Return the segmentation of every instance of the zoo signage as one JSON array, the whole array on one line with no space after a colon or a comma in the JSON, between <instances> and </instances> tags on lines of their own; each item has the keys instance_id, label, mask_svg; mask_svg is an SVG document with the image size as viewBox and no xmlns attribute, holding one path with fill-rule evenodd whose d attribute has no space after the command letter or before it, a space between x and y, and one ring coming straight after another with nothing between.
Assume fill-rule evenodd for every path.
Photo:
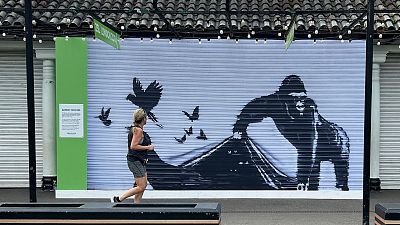
<instances>
[{"instance_id":1,"label":"zoo signage","mask_svg":"<svg viewBox=\"0 0 400 225\"><path fill-rule=\"evenodd\" d=\"M119 44L120 39L120 35L115 32L103 24L99 21L95 19L94 20L94 25L95 37L101 40L117 49L120 49L120 42Z\"/></svg>"}]
</instances>

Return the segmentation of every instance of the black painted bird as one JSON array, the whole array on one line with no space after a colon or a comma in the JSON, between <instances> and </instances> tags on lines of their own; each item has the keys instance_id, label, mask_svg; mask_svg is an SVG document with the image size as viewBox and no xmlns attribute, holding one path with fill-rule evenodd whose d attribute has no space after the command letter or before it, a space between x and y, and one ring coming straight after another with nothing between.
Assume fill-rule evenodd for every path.
<instances>
[{"instance_id":1,"label":"black painted bird","mask_svg":"<svg viewBox=\"0 0 400 225\"><path fill-rule=\"evenodd\" d=\"M184 143L186 140L186 133L181 139L174 137L177 142L180 143Z\"/></svg>"},{"instance_id":2,"label":"black painted bird","mask_svg":"<svg viewBox=\"0 0 400 225\"><path fill-rule=\"evenodd\" d=\"M199 116L199 106L196 106L194 110L193 111L192 115L191 115L187 112L186 111L182 111L188 118L190 120L193 122L194 120L198 120Z\"/></svg>"},{"instance_id":3,"label":"black painted bird","mask_svg":"<svg viewBox=\"0 0 400 225\"><path fill-rule=\"evenodd\" d=\"M192 125L188 130L184 129L185 133L189 136L194 133L193 132Z\"/></svg>"},{"instance_id":4,"label":"black painted bird","mask_svg":"<svg viewBox=\"0 0 400 225\"><path fill-rule=\"evenodd\" d=\"M99 120L101 120L105 126L110 126L112 122L112 121L108 119L110 112L111 108L107 109L104 113L104 107L102 107L101 114L93 118L99 118Z\"/></svg>"},{"instance_id":5,"label":"black painted bird","mask_svg":"<svg viewBox=\"0 0 400 225\"><path fill-rule=\"evenodd\" d=\"M200 130L200 135L196 137L198 139L207 140L207 138L203 130L201 128Z\"/></svg>"},{"instance_id":6,"label":"black painted bird","mask_svg":"<svg viewBox=\"0 0 400 225\"><path fill-rule=\"evenodd\" d=\"M161 85L155 80L151 83L149 85L144 92L141 84L139 80L135 77L134 79L133 77L133 94L129 94L125 99L130 101L134 104L145 110L146 113L149 119L151 119L155 124L161 128L163 128L163 126L162 125L158 123L158 121L156 117L151 111L154 107L158 105L159 102L162 95L162 89L163 91L162 85Z\"/></svg>"}]
</instances>

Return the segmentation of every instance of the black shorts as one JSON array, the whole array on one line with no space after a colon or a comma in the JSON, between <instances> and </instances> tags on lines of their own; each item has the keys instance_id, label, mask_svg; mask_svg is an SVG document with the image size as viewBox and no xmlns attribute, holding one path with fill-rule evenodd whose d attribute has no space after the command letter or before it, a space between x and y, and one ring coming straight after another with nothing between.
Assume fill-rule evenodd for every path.
<instances>
[{"instance_id":1,"label":"black shorts","mask_svg":"<svg viewBox=\"0 0 400 225\"><path fill-rule=\"evenodd\" d=\"M130 170L133 174L135 179L136 178L141 178L145 177L146 173L146 169L145 165L138 160L127 160L127 163Z\"/></svg>"}]
</instances>

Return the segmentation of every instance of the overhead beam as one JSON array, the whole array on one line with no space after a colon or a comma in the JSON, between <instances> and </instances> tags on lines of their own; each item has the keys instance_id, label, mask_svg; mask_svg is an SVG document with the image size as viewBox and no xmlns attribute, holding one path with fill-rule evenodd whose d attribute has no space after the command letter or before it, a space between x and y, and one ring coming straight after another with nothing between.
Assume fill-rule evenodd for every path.
<instances>
[{"instance_id":1,"label":"overhead beam","mask_svg":"<svg viewBox=\"0 0 400 225\"><path fill-rule=\"evenodd\" d=\"M180 36L178 32L176 32L175 28L172 26L168 19L165 18L164 13L160 10L159 10L157 5L158 1L159 0L153 0L153 4L152 2L154 13L156 14L163 20L167 27L167 30L171 30L173 34L174 34L176 38L180 38Z\"/></svg>"},{"instance_id":2,"label":"overhead beam","mask_svg":"<svg viewBox=\"0 0 400 225\"><path fill-rule=\"evenodd\" d=\"M295 11L283 10L274 10L252 11L230 11L230 15L238 15L242 14L251 15L274 15L278 14L289 15L295 13L299 15L318 14L347 14L362 13L366 11L366 9L362 9L360 10L299 10ZM125 13L130 14L137 13L137 10L107 9L99 9L95 10L91 9L53 9L33 8L32 11L43 12L69 12L92 13L103 13L107 14L116 13ZM165 14L226 14L228 10L204 11L193 11L171 10L159 10L158 8L154 8L158 13ZM13 12L20 11L20 9L0 7L0 11ZM391 12L392 13L400 13L400 9L398 10L377 10L376 14L377 13ZM158 2L155 0L153 0L153 8L154 6L154 2Z\"/></svg>"},{"instance_id":3,"label":"overhead beam","mask_svg":"<svg viewBox=\"0 0 400 225\"><path fill-rule=\"evenodd\" d=\"M345 34L346 36L346 33L350 30L359 22L367 15L367 11L364 12L353 21L349 26L344 29L343 30L341 34L344 36Z\"/></svg>"}]
</instances>

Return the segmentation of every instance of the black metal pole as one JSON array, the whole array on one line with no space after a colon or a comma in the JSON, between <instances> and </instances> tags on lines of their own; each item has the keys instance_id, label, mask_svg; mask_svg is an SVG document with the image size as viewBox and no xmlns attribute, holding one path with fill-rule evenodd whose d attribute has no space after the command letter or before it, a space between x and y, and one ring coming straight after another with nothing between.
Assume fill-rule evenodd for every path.
<instances>
[{"instance_id":1,"label":"black metal pole","mask_svg":"<svg viewBox=\"0 0 400 225\"><path fill-rule=\"evenodd\" d=\"M33 56L33 43L32 20L32 4L31 0L25 0L25 24L26 30L25 34L26 42L26 63L27 85L27 98L28 120L28 134L29 156L29 182L30 198L30 202L37 202L36 189L36 159L35 136L35 119L34 96L34 79Z\"/></svg>"},{"instance_id":2,"label":"black metal pole","mask_svg":"<svg viewBox=\"0 0 400 225\"><path fill-rule=\"evenodd\" d=\"M228 24L229 34L230 37L233 37L233 32L232 23L231 16L231 12L230 8L231 4L230 0L226 0L226 15Z\"/></svg>"},{"instance_id":3,"label":"black metal pole","mask_svg":"<svg viewBox=\"0 0 400 225\"><path fill-rule=\"evenodd\" d=\"M370 146L371 124L371 111L372 89L372 80L373 58L373 43L374 21L374 0L368 0L367 12L367 24L366 47L366 57L365 80L365 96L364 135L364 148L363 185L363 224L368 225L369 223L370 194Z\"/></svg>"}]
</instances>

